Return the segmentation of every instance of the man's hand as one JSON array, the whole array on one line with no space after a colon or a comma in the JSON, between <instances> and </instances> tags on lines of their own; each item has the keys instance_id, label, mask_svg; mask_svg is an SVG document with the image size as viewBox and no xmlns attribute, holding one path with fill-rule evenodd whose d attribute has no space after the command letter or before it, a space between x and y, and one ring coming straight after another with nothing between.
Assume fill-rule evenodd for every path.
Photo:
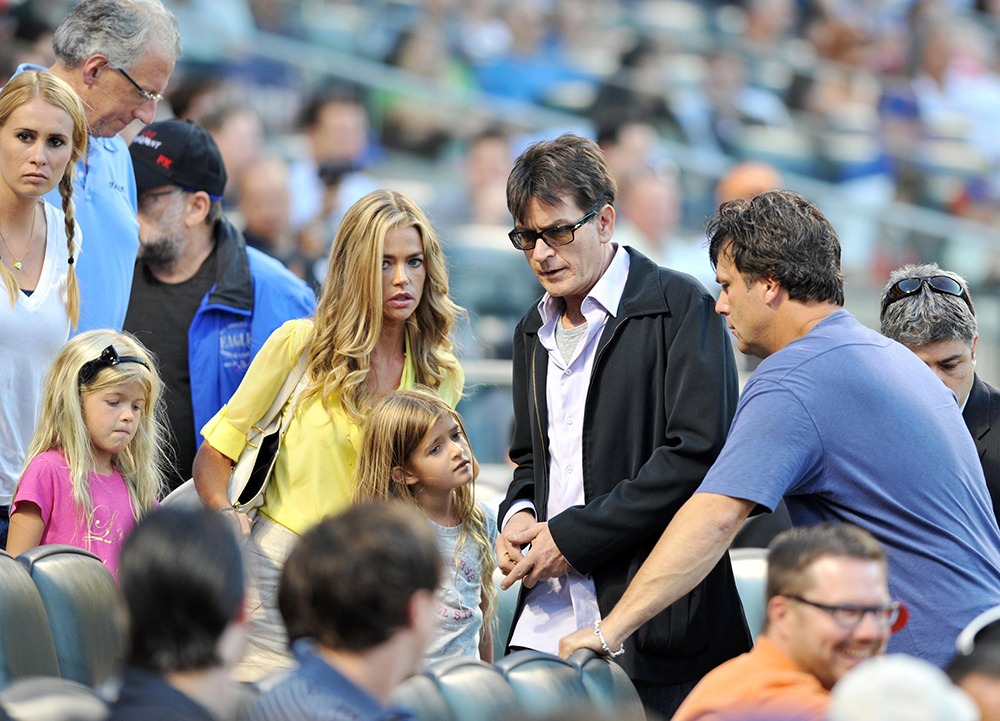
<instances>
[{"instance_id":1,"label":"man's hand","mask_svg":"<svg viewBox=\"0 0 1000 721\"><path fill-rule=\"evenodd\" d=\"M503 532L498 535L495 544L499 568L503 574L507 575L511 572L517 563L524 558L521 550L522 544L511 542L511 536L521 534L536 523L534 514L528 510L522 510L512 516L504 528Z\"/></svg>"},{"instance_id":2,"label":"man's hand","mask_svg":"<svg viewBox=\"0 0 1000 721\"><path fill-rule=\"evenodd\" d=\"M592 627L586 627L560 639L559 647L559 656L567 660L575 651L584 648L590 649L599 655L605 655L599 639Z\"/></svg>"},{"instance_id":3,"label":"man's hand","mask_svg":"<svg viewBox=\"0 0 1000 721\"><path fill-rule=\"evenodd\" d=\"M570 566L555 543L548 528L547 522L538 522L522 531L506 534L511 544L520 547L530 544L531 548L505 577L501 584L501 589L506 590L519 579L523 579L524 586L531 588L538 582L564 575L570 570Z\"/></svg>"}]
</instances>

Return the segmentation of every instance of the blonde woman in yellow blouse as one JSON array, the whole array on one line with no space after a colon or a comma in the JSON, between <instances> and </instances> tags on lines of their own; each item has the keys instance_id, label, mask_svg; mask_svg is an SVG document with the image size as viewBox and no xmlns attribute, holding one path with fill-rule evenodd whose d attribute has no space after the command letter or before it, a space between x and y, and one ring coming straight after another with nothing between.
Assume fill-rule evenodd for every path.
<instances>
[{"instance_id":1,"label":"blonde woman in yellow blouse","mask_svg":"<svg viewBox=\"0 0 1000 721\"><path fill-rule=\"evenodd\" d=\"M194 476L199 495L207 505L222 510L231 509L227 495L229 472L245 445L248 431L270 406L288 374L304 351L308 384L293 414L247 545L254 588L249 594L249 643L237 673L239 680L253 681L278 668L291 665L284 628L277 606L277 587L284 561L300 534L325 517L337 513L350 503L355 459L361 445L360 424L373 401L396 389L422 384L434 388L454 408L462 392L464 375L452 352L450 332L459 308L449 297L447 273L440 245L423 213L408 197L394 191L380 190L367 195L349 209L335 237L315 320L290 320L272 334L255 357L241 385L225 407L201 429L205 440L194 462ZM241 514L234 514L243 525L248 520Z\"/></svg>"}]
</instances>

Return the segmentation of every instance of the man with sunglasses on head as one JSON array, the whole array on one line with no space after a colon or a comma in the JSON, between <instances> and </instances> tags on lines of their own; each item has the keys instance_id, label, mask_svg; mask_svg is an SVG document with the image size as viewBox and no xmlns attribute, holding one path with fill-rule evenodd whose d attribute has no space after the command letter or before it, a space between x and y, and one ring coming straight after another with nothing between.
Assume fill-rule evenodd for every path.
<instances>
[{"instance_id":1,"label":"man with sunglasses on head","mask_svg":"<svg viewBox=\"0 0 1000 721\"><path fill-rule=\"evenodd\" d=\"M910 348L929 367L954 394L976 446L993 503L994 514L1000 519L1000 391L982 381L975 372L978 331L975 312L965 278L932 264L908 265L893 271L882 294L881 307L881 333ZM997 425L997 433L990 433L993 425Z\"/></svg>"},{"instance_id":2,"label":"man with sunglasses on head","mask_svg":"<svg viewBox=\"0 0 1000 721\"><path fill-rule=\"evenodd\" d=\"M868 532L850 524L825 523L786 531L772 541L768 555L766 591L767 604L764 629L752 651L726 663L709 673L693 690L671 721L693 721L706 718L758 718L820 721L826 717L830 691L844 673L866 660L884 653L890 635L905 626L906 612L900 603L892 601L887 578L886 552Z\"/></svg>"},{"instance_id":3,"label":"man with sunglasses on head","mask_svg":"<svg viewBox=\"0 0 1000 721\"><path fill-rule=\"evenodd\" d=\"M72 86L83 102L89 135L87 151L76 167L73 197L75 216L83 235L82 250L75 264L80 286L80 317L77 332L108 327L121 330L126 315L136 255L139 249L136 190L127 144L118 134L134 120L151 124L181 49L176 17L158 0L83 0L76 4L54 33L53 47L57 60L49 71ZM62 203L58 187L47 194L45 199L59 208ZM24 63L15 72L43 68Z\"/></svg>"},{"instance_id":4,"label":"man with sunglasses on head","mask_svg":"<svg viewBox=\"0 0 1000 721\"><path fill-rule=\"evenodd\" d=\"M614 243L616 186L601 151L593 141L567 134L555 140L533 144L517 160L507 183L508 206L516 223L509 239L522 252L546 292L515 329L513 385L515 424L510 456L517 466L499 517L506 521L496 546L505 588L519 578L523 583L509 645L555 653L560 637L583 627L592 636L676 510L691 496L722 447L738 395L735 362L724 325L713 311L713 298L692 278L657 266L635 250ZM644 625L641 643L628 645L619 658L647 706L668 719L695 683L711 668L749 649L750 643L728 556L705 568L707 578L669 610Z\"/></svg>"},{"instance_id":5,"label":"man with sunglasses on head","mask_svg":"<svg viewBox=\"0 0 1000 721\"><path fill-rule=\"evenodd\" d=\"M908 629L891 639L889 651L913 654L943 668L954 654L954 641L965 624L1000 601L1000 535L976 450L951 393L911 351L861 324L845 309L839 238L819 209L799 194L778 190L723 204L709 223L710 254L721 288L716 310L725 317L742 350L764 359L744 388L725 447L697 492L676 514L649 558L601 626L610 647L625 641L643 622L684 596L725 552L744 521L755 510L772 511L783 496L794 526L830 521L854 523L868 531L887 548L891 595L911 607ZM561 654L583 647L602 648L582 632L562 641Z\"/></svg>"}]
</instances>

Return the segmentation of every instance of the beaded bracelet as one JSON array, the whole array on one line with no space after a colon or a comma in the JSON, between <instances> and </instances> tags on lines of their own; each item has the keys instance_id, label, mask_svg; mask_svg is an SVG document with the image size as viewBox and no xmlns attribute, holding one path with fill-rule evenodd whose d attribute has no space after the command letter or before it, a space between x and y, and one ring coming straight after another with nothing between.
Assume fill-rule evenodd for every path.
<instances>
[{"instance_id":1,"label":"beaded bracelet","mask_svg":"<svg viewBox=\"0 0 1000 721\"><path fill-rule=\"evenodd\" d=\"M597 635L601 643L604 653L609 657L614 658L624 654L625 651L623 642L617 651L612 652L606 641L606 640L600 628L600 619L594 623L594 634Z\"/></svg>"}]
</instances>

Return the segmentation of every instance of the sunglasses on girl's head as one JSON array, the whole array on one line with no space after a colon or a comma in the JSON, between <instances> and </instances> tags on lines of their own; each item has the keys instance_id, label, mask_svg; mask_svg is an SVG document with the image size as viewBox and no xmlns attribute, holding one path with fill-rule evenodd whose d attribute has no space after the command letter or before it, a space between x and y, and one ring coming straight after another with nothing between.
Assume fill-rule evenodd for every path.
<instances>
[{"instance_id":1,"label":"sunglasses on girl's head","mask_svg":"<svg viewBox=\"0 0 1000 721\"><path fill-rule=\"evenodd\" d=\"M919 293L924 283L934 292L958 297L965 301L973 315L975 315L970 296L964 287L957 281L949 276L941 275L934 276L922 276L905 278L898 281L890 287L882 303L881 313L884 314L888 306L901 299Z\"/></svg>"},{"instance_id":2,"label":"sunglasses on girl's head","mask_svg":"<svg viewBox=\"0 0 1000 721\"><path fill-rule=\"evenodd\" d=\"M98 358L85 362L78 374L78 385L86 385L91 382L98 373L104 368L115 366L123 362L128 362L137 363L149 369L149 364L144 360L140 358L132 356L119 356L115 348L110 344Z\"/></svg>"}]
</instances>

